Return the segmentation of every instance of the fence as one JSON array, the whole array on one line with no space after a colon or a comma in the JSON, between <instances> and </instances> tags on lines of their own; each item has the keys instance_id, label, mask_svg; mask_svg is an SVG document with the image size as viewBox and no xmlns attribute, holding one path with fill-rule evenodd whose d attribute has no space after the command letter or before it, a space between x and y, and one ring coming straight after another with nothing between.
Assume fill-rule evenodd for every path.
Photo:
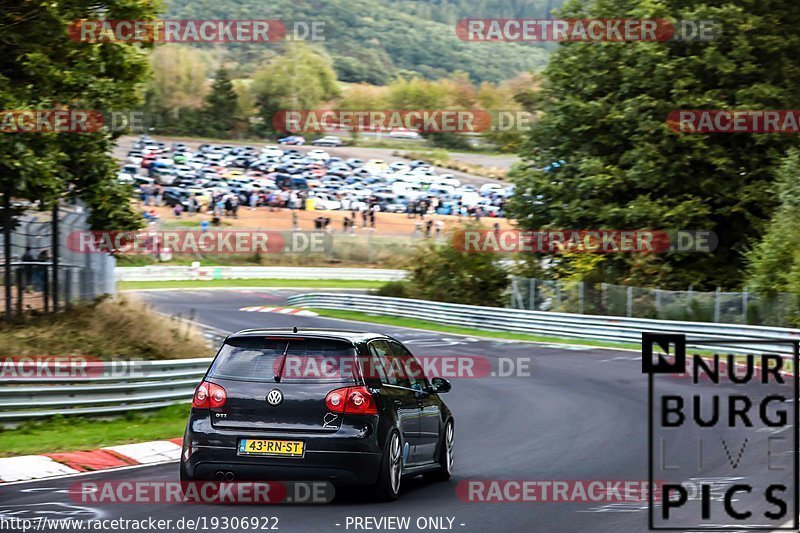
<instances>
[{"instance_id":1,"label":"fence","mask_svg":"<svg viewBox=\"0 0 800 533\"><path fill-rule=\"evenodd\" d=\"M62 203L57 210L45 212L35 210L32 206L14 205L11 211L19 213L12 219L10 234L10 276L0 267L0 282L3 288L3 296L0 300L0 311L8 318L32 309L47 311L79 301L91 300L103 294L113 294L115 290L114 270L115 258L104 254L81 254L70 249L66 244L71 232L88 230L88 213L80 203ZM0 261L6 262L5 246L0 246ZM0 207L0 224L4 227L5 215Z\"/></svg>"},{"instance_id":2,"label":"fence","mask_svg":"<svg viewBox=\"0 0 800 533\"><path fill-rule=\"evenodd\" d=\"M491 330L555 337L583 339L640 344L642 332L683 333L689 337L689 345L700 348L723 349L735 353L775 353L791 355L791 347L787 345L762 344L754 343L745 348L724 342L748 339L778 340L795 341L800 339L800 330L774 327L659 320L635 318L610 318L597 316L488 307L356 294L312 293L288 297L290 305L357 311L372 314L412 318L437 323ZM696 339L714 340L714 346L705 345Z\"/></svg>"},{"instance_id":3,"label":"fence","mask_svg":"<svg viewBox=\"0 0 800 533\"><path fill-rule=\"evenodd\" d=\"M373 265L381 267L399 266L415 247L422 243L433 241L443 243L447 239L446 235L433 233L427 238L424 230L418 234L407 233L403 234L380 233L368 228L360 228L355 232L342 232L338 230L327 230L330 237L330 246L326 246L324 251L278 252L264 253L243 252L219 254L200 253L176 254L162 251L139 255L126 255L119 263L132 266L152 264L162 261L168 261L189 263L195 261L233 266L260 264L291 266L342 265ZM198 227L156 224L149 227L148 231L199 231ZM291 229L250 228L238 227L235 230L245 230L267 232L281 231L289 233ZM300 231L307 232L312 230L305 227ZM218 227L207 231L219 231Z\"/></svg>"},{"instance_id":4,"label":"fence","mask_svg":"<svg viewBox=\"0 0 800 533\"><path fill-rule=\"evenodd\" d=\"M373 314L413 318L436 323L560 338L586 339L640 344L642 332L684 333L690 347L722 349L735 353L773 353L789 356L793 351L788 342L800 340L800 330L759 326L671 321L630 318L611 318L596 316L487 307L355 294L327 293L311 293L289 297L289 303L294 306L352 310ZM4 378L0 391L0 423L12 423L56 415L102 415L150 409L188 402L212 358L141 362L133 365L129 362L107 362L101 364L95 376L85 379L43 377L39 378ZM204 327L204 334L211 344L218 345L226 334L222 331ZM787 344L762 343L758 341L786 340ZM743 340L755 341L744 345L735 343Z\"/></svg>"},{"instance_id":5,"label":"fence","mask_svg":"<svg viewBox=\"0 0 800 533\"><path fill-rule=\"evenodd\" d=\"M161 266L129 267L116 267L115 274L117 281L184 280L213 279L294 279L351 280L384 281L402 280L407 274L402 270L357 268L320 268L298 267L217 267L213 266L205 267L198 264L193 266Z\"/></svg>"},{"instance_id":6,"label":"fence","mask_svg":"<svg viewBox=\"0 0 800 533\"><path fill-rule=\"evenodd\" d=\"M797 296L785 293L769 296L746 292L723 292L718 289L714 292L676 291L607 284L593 284L582 282L567 282L526 278L513 278L512 282L510 307L528 310L656 319L775 326L791 326L798 300Z\"/></svg>"}]
</instances>

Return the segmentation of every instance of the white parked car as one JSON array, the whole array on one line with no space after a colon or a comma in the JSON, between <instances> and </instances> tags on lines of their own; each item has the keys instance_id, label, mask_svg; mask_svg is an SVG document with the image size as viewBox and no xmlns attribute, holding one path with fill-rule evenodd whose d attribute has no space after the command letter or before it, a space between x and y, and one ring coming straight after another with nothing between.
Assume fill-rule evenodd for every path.
<instances>
[{"instance_id":1,"label":"white parked car","mask_svg":"<svg viewBox=\"0 0 800 533\"><path fill-rule=\"evenodd\" d=\"M330 156L327 151L315 149L310 151L306 154L309 159L321 161L326 161L330 159Z\"/></svg>"},{"instance_id":2,"label":"white parked car","mask_svg":"<svg viewBox=\"0 0 800 533\"><path fill-rule=\"evenodd\" d=\"M451 186L456 188L461 186L461 181L453 176L452 174L441 174L438 179L434 183Z\"/></svg>"},{"instance_id":3,"label":"white parked car","mask_svg":"<svg viewBox=\"0 0 800 533\"><path fill-rule=\"evenodd\" d=\"M496 193L503 193L504 191L503 186L497 183L487 183L480 186L479 191L481 194Z\"/></svg>"},{"instance_id":4,"label":"white parked car","mask_svg":"<svg viewBox=\"0 0 800 533\"><path fill-rule=\"evenodd\" d=\"M394 172L407 172L411 171L411 167L407 164L399 161L390 164L389 169Z\"/></svg>"},{"instance_id":5,"label":"white parked car","mask_svg":"<svg viewBox=\"0 0 800 533\"><path fill-rule=\"evenodd\" d=\"M261 157L275 157L279 158L283 156L283 150L279 147L275 145L266 145L261 150Z\"/></svg>"},{"instance_id":6,"label":"white parked car","mask_svg":"<svg viewBox=\"0 0 800 533\"><path fill-rule=\"evenodd\" d=\"M320 210L336 210L341 209L342 205L340 201L337 200L332 196L325 193L315 193L313 197L315 204L315 209Z\"/></svg>"},{"instance_id":7,"label":"white parked car","mask_svg":"<svg viewBox=\"0 0 800 533\"><path fill-rule=\"evenodd\" d=\"M420 139L420 136L418 132L404 128L394 128L389 132L389 137L393 138L404 139Z\"/></svg>"}]
</instances>

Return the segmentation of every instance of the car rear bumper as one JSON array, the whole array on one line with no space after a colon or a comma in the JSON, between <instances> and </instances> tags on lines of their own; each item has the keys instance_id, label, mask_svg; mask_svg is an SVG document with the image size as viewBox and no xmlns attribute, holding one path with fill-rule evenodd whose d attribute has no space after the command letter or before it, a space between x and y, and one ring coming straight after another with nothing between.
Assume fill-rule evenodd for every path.
<instances>
[{"instance_id":1,"label":"car rear bumper","mask_svg":"<svg viewBox=\"0 0 800 533\"><path fill-rule=\"evenodd\" d=\"M207 419L192 418L185 438L181 465L185 478L199 480L218 480L217 471L232 472L237 481L327 481L339 486L368 485L376 482L382 459L382 452L372 425L363 421L344 425L337 431L326 433L251 432L214 428ZM239 455L238 450L239 441L245 438L292 440L304 441L304 457L281 457L250 455ZM187 447L191 447L191 452L186 459Z\"/></svg>"},{"instance_id":2,"label":"car rear bumper","mask_svg":"<svg viewBox=\"0 0 800 533\"><path fill-rule=\"evenodd\" d=\"M381 462L381 454L354 452L350 453L342 452L308 451L303 458L287 458L244 456L238 456L235 450L214 448L196 449L189 460L181 465L191 480L212 480L219 479L217 472L232 472L236 481L327 481L338 486L370 485L376 482Z\"/></svg>"}]
</instances>

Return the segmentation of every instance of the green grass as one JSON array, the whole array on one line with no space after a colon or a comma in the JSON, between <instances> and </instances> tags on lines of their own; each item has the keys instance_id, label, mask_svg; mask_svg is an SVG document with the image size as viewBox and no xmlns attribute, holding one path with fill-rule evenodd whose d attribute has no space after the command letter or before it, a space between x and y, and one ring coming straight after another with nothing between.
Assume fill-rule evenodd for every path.
<instances>
[{"instance_id":1,"label":"green grass","mask_svg":"<svg viewBox=\"0 0 800 533\"><path fill-rule=\"evenodd\" d=\"M626 344L577 339L566 339L562 337L554 337L496 331L434 323L418 319L369 314L355 311L338 310L318 308L309 308L316 313L326 317L403 327L421 329L439 332L503 339L578 345L590 347L604 347L640 350L641 346L637 344Z\"/></svg>"},{"instance_id":2,"label":"green grass","mask_svg":"<svg viewBox=\"0 0 800 533\"><path fill-rule=\"evenodd\" d=\"M189 404L172 406L147 413L130 414L111 420L102 420L78 417L57 417L42 421L26 423L15 429L0 429L0 457L96 449L100 447L157 440L178 438L183 435L189 411Z\"/></svg>"},{"instance_id":3,"label":"green grass","mask_svg":"<svg viewBox=\"0 0 800 533\"><path fill-rule=\"evenodd\" d=\"M349 280L322 280L262 279L214 279L212 280L189 280L167 281L123 281L118 283L118 290L173 288L198 288L223 287L277 287L330 288L361 288L366 289L377 288L383 285L385 281Z\"/></svg>"}]
</instances>

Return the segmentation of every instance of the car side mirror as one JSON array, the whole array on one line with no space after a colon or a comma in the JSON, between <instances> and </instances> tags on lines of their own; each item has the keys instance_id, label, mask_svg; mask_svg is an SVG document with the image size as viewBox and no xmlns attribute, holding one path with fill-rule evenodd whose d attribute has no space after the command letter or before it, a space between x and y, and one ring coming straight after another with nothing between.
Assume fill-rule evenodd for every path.
<instances>
[{"instance_id":1,"label":"car side mirror","mask_svg":"<svg viewBox=\"0 0 800 533\"><path fill-rule=\"evenodd\" d=\"M452 387L449 381L443 378L439 377L434 377L431 381L431 385L434 392L439 393L445 393L450 391Z\"/></svg>"}]
</instances>

